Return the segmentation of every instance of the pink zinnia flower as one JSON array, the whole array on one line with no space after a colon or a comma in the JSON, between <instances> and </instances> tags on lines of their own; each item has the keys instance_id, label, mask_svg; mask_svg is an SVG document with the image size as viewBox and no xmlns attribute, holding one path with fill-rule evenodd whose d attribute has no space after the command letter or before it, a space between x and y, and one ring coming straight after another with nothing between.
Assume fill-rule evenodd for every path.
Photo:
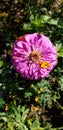
<instances>
[{"instance_id":1,"label":"pink zinnia flower","mask_svg":"<svg viewBox=\"0 0 63 130\"><path fill-rule=\"evenodd\" d=\"M35 80L43 78L48 76L51 70L56 66L57 62L57 54L56 49L55 47L47 37L41 34L35 33L33 34L28 34L18 38L15 42L12 50L12 62L14 67L17 71L22 77L27 78L32 80L36 79Z\"/></svg>"}]
</instances>

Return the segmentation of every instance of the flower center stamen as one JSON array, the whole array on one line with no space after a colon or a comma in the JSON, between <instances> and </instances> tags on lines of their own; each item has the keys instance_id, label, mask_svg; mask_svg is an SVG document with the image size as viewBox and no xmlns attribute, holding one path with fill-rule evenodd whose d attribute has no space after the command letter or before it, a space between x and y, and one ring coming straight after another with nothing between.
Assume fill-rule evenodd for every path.
<instances>
[{"instance_id":1,"label":"flower center stamen","mask_svg":"<svg viewBox=\"0 0 63 130\"><path fill-rule=\"evenodd\" d=\"M29 56L29 58L35 62L38 62L40 60L40 56L38 52L34 51L32 51Z\"/></svg>"}]
</instances>

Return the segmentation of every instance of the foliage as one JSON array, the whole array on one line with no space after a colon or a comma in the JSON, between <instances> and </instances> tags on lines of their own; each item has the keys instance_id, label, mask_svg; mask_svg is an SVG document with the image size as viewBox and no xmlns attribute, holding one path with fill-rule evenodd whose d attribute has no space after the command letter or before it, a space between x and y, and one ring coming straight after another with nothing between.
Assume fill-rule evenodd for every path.
<instances>
[{"instance_id":1,"label":"foliage","mask_svg":"<svg viewBox=\"0 0 63 130\"><path fill-rule=\"evenodd\" d=\"M59 7L55 9L54 2L51 0L44 0L42 6L41 4L37 4L38 2L37 0L33 1L34 0L12 0L2 0L0 3L0 37L1 35L0 44L0 112L0 129L3 130L29 130L56 130L63 129L63 123L61 119L63 119L63 17L62 19L63 15L62 13L63 9L63 2L60 2ZM47 78L36 81L32 81L25 79L22 78L13 68L11 61L11 52L13 44L14 41L21 35L23 35L28 33L32 33L34 32L38 32L44 34L49 37L54 45L56 46L57 50L57 65ZM54 5L54 10L53 8ZM59 117L60 119L57 118Z\"/></svg>"},{"instance_id":2,"label":"foliage","mask_svg":"<svg viewBox=\"0 0 63 130\"><path fill-rule=\"evenodd\" d=\"M0 109L3 108L4 104L5 106L5 101L1 98L0 99Z\"/></svg>"},{"instance_id":3,"label":"foliage","mask_svg":"<svg viewBox=\"0 0 63 130\"><path fill-rule=\"evenodd\" d=\"M16 129L21 130L25 130L23 129L27 130L28 130L28 129L25 124L26 118L28 113L28 109L25 109L25 107L20 108L22 107L18 106L16 109L16 107L14 104L10 110L12 110L7 113L3 113L5 112L0 113L0 120L1 122L4 121L3 126L1 129L3 130L4 129L8 130L6 129L11 130L15 130L13 129L18 130Z\"/></svg>"}]
</instances>

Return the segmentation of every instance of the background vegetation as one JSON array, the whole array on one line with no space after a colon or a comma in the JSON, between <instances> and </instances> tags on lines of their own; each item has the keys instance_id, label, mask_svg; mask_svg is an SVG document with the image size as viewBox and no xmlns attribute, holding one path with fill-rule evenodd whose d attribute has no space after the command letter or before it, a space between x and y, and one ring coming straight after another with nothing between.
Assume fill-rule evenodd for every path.
<instances>
[{"instance_id":1,"label":"background vegetation","mask_svg":"<svg viewBox=\"0 0 63 130\"><path fill-rule=\"evenodd\" d=\"M63 8L63 4L62 0L33 0L1 0L0 5L0 56L0 129L3 130L58 130L62 130L63 128L63 17L63 12L62 14ZM48 78L41 79L40 81L32 81L25 79L24 79L14 70L12 65L11 62L11 51L14 41L20 36L27 33L35 33L33 32L38 32L43 34L49 37L54 45L56 46L57 50L57 61L58 61L57 65L53 71L51 73Z\"/></svg>"}]
</instances>

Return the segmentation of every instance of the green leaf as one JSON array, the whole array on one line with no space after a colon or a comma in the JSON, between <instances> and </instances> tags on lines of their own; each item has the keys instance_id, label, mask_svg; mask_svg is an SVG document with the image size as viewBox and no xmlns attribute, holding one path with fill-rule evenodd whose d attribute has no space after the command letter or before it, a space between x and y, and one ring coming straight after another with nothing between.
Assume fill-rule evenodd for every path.
<instances>
[{"instance_id":1,"label":"green leaf","mask_svg":"<svg viewBox=\"0 0 63 130\"><path fill-rule=\"evenodd\" d=\"M60 42L59 46L57 43L56 45L58 56L59 57L63 57L63 46Z\"/></svg>"},{"instance_id":2,"label":"green leaf","mask_svg":"<svg viewBox=\"0 0 63 130\"><path fill-rule=\"evenodd\" d=\"M38 115L36 115L36 119L34 121L31 126L31 130L36 130L38 129L36 128L40 128L40 124L39 120ZM39 129L39 130L40 130L41 129Z\"/></svg>"},{"instance_id":3,"label":"green leaf","mask_svg":"<svg viewBox=\"0 0 63 130\"><path fill-rule=\"evenodd\" d=\"M44 22L41 22L41 19L36 19L38 20L33 20L33 22L31 24L33 28L35 28L42 27Z\"/></svg>"},{"instance_id":4,"label":"green leaf","mask_svg":"<svg viewBox=\"0 0 63 130\"><path fill-rule=\"evenodd\" d=\"M4 62L2 61L4 60L0 60L0 68L3 67Z\"/></svg>"},{"instance_id":5,"label":"green leaf","mask_svg":"<svg viewBox=\"0 0 63 130\"><path fill-rule=\"evenodd\" d=\"M58 56L61 57L63 57L63 45L58 52Z\"/></svg>"},{"instance_id":6,"label":"green leaf","mask_svg":"<svg viewBox=\"0 0 63 130\"><path fill-rule=\"evenodd\" d=\"M58 22L58 25L63 28L63 19L61 17Z\"/></svg>"},{"instance_id":7,"label":"green leaf","mask_svg":"<svg viewBox=\"0 0 63 130\"><path fill-rule=\"evenodd\" d=\"M47 23L49 21L50 17L51 16L45 15L44 14L41 18L41 22Z\"/></svg>"},{"instance_id":8,"label":"green leaf","mask_svg":"<svg viewBox=\"0 0 63 130\"><path fill-rule=\"evenodd\" d=\"M57 52L59 52L62 47L62 44L60 42L57 44L56 45Z\"/></svg>"},{"instance_id":9,"label":"green leaf","mask_svg":"<svg viewBox=\"0 0 63 130\"><path fill-rule=\"evenodd\" d=\"M5 101L1 98L0 99L0 108L3 108L4 104L5 106Z\"/></svg>"},{"instance_id":10,"label":"green leaf","mask_svg":"<svg viewBox=\"0 0 63 130\"><path fill-rule=\"evenodd\" d=\"M32 27L30 23L26 23L28 24L24 24L23 27L24 30L32 30Z\"/></svg>"},{"instance_id":11,"label":"green leaf","mask_svg":"<svg viewBox=\"0 0 63 130\"><path fill-rule=\"evenodd\" d=\"M8 126L9 130L14 130L12 122L8 122Z\"/></svg>"},{"instance_id":12,"label":"green leaf","mask_svg":"<svg viewBox=\"0 0 63 130\"><path fill-rule=\"evenodd\" d=\"M35 127L37 128L33 128L30 130L46 130L43 128L37 127L39 128Z\"/></svg>"},{"instance_id":13,"label":"green leaf","mask_svg":"<svg viewBox=\"0 0 63 130\"><path fill-rule=\"evenodd\" d=\"M32 96L32 93L28 91L26 91L25 94L25 98L28 98Z\"/></svg>"},{"instance_id":14,"label":"green leaf","mask_svg":"<svg viewBox=\"0 0 63 130\"><path fill-rule=\"evenodd\" d=\"M62 47L59 53L59 56L62 57L63 57L63 49Z\"/></svg>"},{"instance_id":15,"label":"green leaf","mask_svg":"<svg viewBox=\"0 0 63 130\"><path fill-rule=\"evenodd\" d=\"M23 3L25 1L23 0L19 0L20 3Z\"/></svg>"},{"instance_id":16,"label":"green leaf","mask_svg":"<svg viewBox=\"0 0 63 130\"><path fill-rule=\"evenodd\" d=\"M56 19L50 19L48 22L49 24L54 25L58 25L58 18Z\"/></svg>"},{"instance_id":17,"label":"green leaf","mask_svg":"<svg viewBox=\"0 0 63 130\"><path fill-rule=\"evenodd\" d=\"M7 122L7 117L1 117L1 119L5 122Z\"/></svg>"},{"instance_id":18,"label":"green leaf","mask_svg":"<svg viewBox=\"0 0 63 130\"><path fill-rule=\"evenodd\" d=\"M63 91L63 76L61 76L60 79L61 90Z\"/></svg>"}]
</instances>

